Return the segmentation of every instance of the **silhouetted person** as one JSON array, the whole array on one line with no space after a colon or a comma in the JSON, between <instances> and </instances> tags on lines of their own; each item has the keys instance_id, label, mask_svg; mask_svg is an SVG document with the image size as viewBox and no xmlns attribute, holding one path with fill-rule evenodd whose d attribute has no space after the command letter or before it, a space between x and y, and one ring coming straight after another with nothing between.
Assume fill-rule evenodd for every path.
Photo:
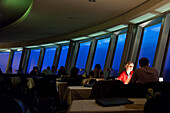
<instances>
[{"instance_id":1,"label":"silhouetted person","mask_svg":"<svg viewBox=\"0 0 170 113\"><path fill-rule=\"evenodd\" d=\"M48 66L46 70L45 68L42 72L42 74L48 75L53 73L51 71L50 69L50 66Z\"/></svg>"},{"instance_id":2,"label":"silhouetted person","mask_svg":"<svg viewBox=\"0 0 170 113\"><path fill-rule=\"evenodd\" d=\"M63 80L68 83L66 84L69 86L81 86L82 79L79 77L78 78L78 73L79 69L75 67L73 67L70 72L70 75L69 76L65 76L67 77Z\"/></svg>"},{"instance_id":3,"label":"silhouetted person","mask_svg":"<svg viewBox=\"0 0 170 113\"><path fill-rule=\"evenodd\" d=\"M24 74L23 68L21 67L19 67L18 74Z\"/></svg>"},{"instance_id":4,"label":"silhouetted person","mask_svg":"<svg viewBox=\"0 0 170 113\"><path fill-rule=\"evenodd\" d=\"M26 94L28 90L28 84L27 86L28 81L25 75L23 74L20 75L20 80L21 80L15 87L15 93L19 94L18 95L18 96L22 96L26 95Z\"/></svg>"},{"instance_id":5,"label":"silhouetted person","mask_svg":"<svg viewBox=\"0 0 170 113\"><path fill-rule=\"evenodd\" d=\"M78 77L78 73L79 69L75 67L73 67L70 72L70 77L73 78L77 78Z\"/></svg>"},{"instance_id":6,"label":"silhouetted person","mask_svg":"<svg viewBox=\"0 0 170 113\"><path fill-rule=\"evenodd\" d=\"M66 72L65 68L63 67L65 66L61 66L58 72L58 76L61 77L63 77L67 75Z\"/></svg>"},{"instance_id":7,"label":"silhouetted person","mask_svg":"<svg viewBox=\"0 0 170 113\"><path fill-rule=\"evenodd\" d=\"M96 64L94 69L93 70L94 74L94 78L104 78L102 68L101 70L101 65L100 64Z\"/></svg>"},{"instance_id":8,"label":"silhouetted person","mask_svg":"<svg viewBox=\"0 0 170 113\"><path fill-rule=\"evenodd\" d=\"M144 57L139 60L139 64L140 68L135 70L133 74L132 78L130 82L135 83L142 83L142 84L150 82L154 82L159 81L159 77L158 72L154 67L149 67L149 60L145 57Z\"/></svg>"},{"instance_id":9,"label":"silhouetted person","mask_svg":"<svg viewBox=\"0 0 170 113\"><path fill-rule=\"evenodd\" d=\"M94 78L94 71L90 71L89 74L89 78Z\"/></svg>"},{"instance_id":10,"label":"silhouetted person","mask_svg":"<svg viewBox=\"0 0 170 113\"><path fill-rule=\"evenodd\" d=\"M4 73L2 71L0 67L0 75Z\"/></svg>"},{"instance_id":11,"label":"silhouetted person","mask_svg":"<svg viewBox=\"0 0 170 113\"><path fill-rule=\"evenodd\" d=\"M32 75L39 75L41 73L38 71L38 67L33 67L33 70L29 73Z\"/></svg>"},{"instance_id":12,"label":"silhouetted person","mask_svg":"<svg viewBox=\"0 0 170 113\"><path fill-rule=\"evenodd\" d=\"M12 67L9 67L9 68L6 73L7 74L12 74Z\"/></svg>"},{"instance_id":13,"label":"silhouetted person","mask_svg":"<svg viewBox=\"0 0 170 113\"><path fill-rule=\"evenodd\" d=\"M13 88L12 80L11 82L9 75L3 75L3 78L1 86L2 85L1 87L3 88L3 93L6 94ZM0 93L2 93L1 91Z\"/></svg>"},{"instance_id":14,"label":"silhouetted person","mask_svg":"<svg viewBox=\"0 0 170 113\"><path fill-rule=\"evenodd\" d=\"M53 65L51 70L52 74L56 74L56 67Z\"/></svg>"}]
</instances>

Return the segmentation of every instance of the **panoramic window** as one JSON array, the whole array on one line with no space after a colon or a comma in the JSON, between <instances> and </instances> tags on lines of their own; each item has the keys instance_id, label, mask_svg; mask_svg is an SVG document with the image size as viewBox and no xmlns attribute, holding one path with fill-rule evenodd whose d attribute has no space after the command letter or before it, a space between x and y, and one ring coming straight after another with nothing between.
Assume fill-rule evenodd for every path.
<instances>
[{"instance_id":1,"label":"panoramic window","mask_svg":"<svg viewBox=\"0 0 170 113\"><path fill-rule=\"evenodd\" d=\"M0 67L3 73L7 72L6 71L6 69L7 65L10 52L0 52Z\"/></svg>"},{"instance_id":2,"label":"panoramic window","mask_svg":"<svg viewBox=\"0 0 170 113\"><path fill-rule=\"evenodd\" d=\"M84 71L86 64L87 59L90 47L91 42L83 42L85 43L80 43L79 51L77 60L76 65L77 68L81 69L81 71L79 71L79 74L83 74L84 72Z\"/></svg>"},{"instance_id":3,"label":"panoramic window","mask_svg":"<svg viewBox=\"0 0 170 113\"><path fill-rule=\"evenodd\" d=\"M58 69L62 66L66 67L65 66L66 60L67 59L67 55L69 47L70 46L62 46L61 51L61 52L58 65L57 69Z\"/></svg>"},{"instance_id":4,"label":"panoramic window","mask_svg":"<svg viewBox=\"0 0 170 113\"><path fill-rule=\"evenodd\" d=\"M52 67L55 55L56 49L57 48L46 48L44 57L43 62L42 69L41 70L47 69L48 66Z\"/></svg>"},{"instance_id":5,"label":"panoramic window","mask_svg":"<svg viewBox=\"0 0 170 113\"><path fill-rule=\"evenodd\" d=\"M110 41L110 38L104 38L106 39L102 39L97 41L97 45L96 49L93 63L92 68L93 69L94 69L96 64L100 64L101 66L102 71L103 69L105 64L105 60L106 58L109 45Z\"/></svg>"},{"instance_id":6,"label":"panoramic window","mask_svg":"<svg viewBox=\"0 0 170 113\"><path fill-rule=\"evenodd\" d=\"M12 69L13 69L12 73L15 74L16 74L19 68L21 58L22 52L23 51L15 51L14 54L12 64Z\"/></svg>"},{"instance_id":7,"label":"panoramic window","mask_svg":"<svg viewBox=\"0 0 170 113\"><path fill-rule=\"evenodd\" d=\"M126 38L126 34L120 34L122 35L118 35L118 40L117 41L116 48L113 61L112 68L114 71L117 77L118 75L120 65L123 52L125 42Z\"/></svg>"},{"instance_id":8,"label":"panoramic window","mask_svg":"<svg viewBox=\"0 0 170 113\"><path fill-rule=\"evenodd\" d=\"M159 36L160 29L161 27L161 23L155 25L148 27L147 26L144 30L144 33L142 42L139 56L138 61L137 68L139 68L139 59L143 57L147 57L149 59L150 67L152 67L153 62L155 54L156 49Z\"/></svg>"},{"instance_id":9,"label":"panoramic window","mask_svg":"<svg viewBox=\"0 0 170 113\"><path fill-rule=\"evenodd\" d=\"M30 56L27 69L27 73L30 73L33 69L34 66L37 66L38 62L41 49L36 49L34 50L35 49L31 50Z\"/></svg>"},{"instance_id":10,"label":"panoramic window","mask_svg":"<svg viewBox=\"0 0 170 113\"><path fill-rule=\"evenodd\" d=\"M166 62L165 63L163 75L164 81L166 81L170 82L170 44L169 42L168 52L166 58Z\"/></svg>"}]
</instances>

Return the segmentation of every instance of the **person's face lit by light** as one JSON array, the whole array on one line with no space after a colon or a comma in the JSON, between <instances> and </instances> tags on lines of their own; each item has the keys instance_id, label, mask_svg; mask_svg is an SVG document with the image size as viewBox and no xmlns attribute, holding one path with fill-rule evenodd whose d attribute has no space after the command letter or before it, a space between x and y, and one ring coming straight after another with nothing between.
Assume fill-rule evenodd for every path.
<instances>
[{"instance_id":1,"label":"person's face lit by light","mask_svg":"<svg viewBox=\"0 0 170 113\"><path fill-rule=\"evenodd\" d=\"M131 72L133 69L134 65L135 64L131 63L129 64L124 68L126 68L126 72Z\"/></svg>"},{"instance_id":2,"label":"person's face lit by light","mask_svg":"<svg viewBox=\"0 0 170 113\"><path fill-rule=\"evenodd\" d=\"M96 68L95 67L96 71L96 72L100 72L100 69Z\"/></svg>"}]
</instances>

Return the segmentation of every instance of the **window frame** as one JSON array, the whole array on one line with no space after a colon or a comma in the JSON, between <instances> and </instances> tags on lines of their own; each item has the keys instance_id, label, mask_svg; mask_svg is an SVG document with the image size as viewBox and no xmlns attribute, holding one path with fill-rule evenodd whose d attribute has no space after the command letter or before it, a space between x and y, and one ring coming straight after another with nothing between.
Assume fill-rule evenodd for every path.
<instances>
[{"instance_id":1,"label":"window frame","mask_svg":"<svg viewBox=\"0 0 170 113\"><path fill-rule=\"evenodd\" d=\"M116 40L113 52L113 55L111 60L110 69L112 69L113 63L113 61L115 57L116 48L118 43L118 36L121 35L126 34L126 38L127 36L127 34L128 28L124 28L124 29L119 30L113 33L116 35ZM119 75L119 73L121 67L120 66L121 66L121 62L120 61L119 71L118 70L118 75L115 76L118 77ZM123 54L124 49L123 47L122 56ZM126 44L126 40L125 38L125 42ZM124 46L125 48L125 43ZM122 58L121 59L122 61Z\"/></svg>"},{"instance_id":2,"label":"window frame","mask_svg":"<svg viewBox=\"0 0 170 113\"><path fill-rule=\"evenodd\" d=\"M41 52L43 48L42 47L39 47L35 48L28 48L29 50L30 51L28 56L28 60L26 64L26 68L25 73L29 74L30 73L26 71L28 71L28 67L29 61L30 60L31 50L35 50L40 49L39 58L38 59L37 66L39 66L38 63L39 65L40 55L41 57Z\"/></svg>"},{"instance_id":3,"label":"window frame","mask_svg":"<svg viewBox=\"0 0 170 113\"><path fill-rule=\"evenodd\" d=\"M20 52L16 50L14 50L13 53L11 61L11 66L13 69L12 65L13 65L14 56L15 52ZM21 64L22 61L21 60L22 60L23 50L21 50L22 54L21 52L21 56L20 60L19 65L17 70L19 70L19 68Z\"/></svg>"},{"instance_id":4,"label":"window frame","mask_svg":"<svg viewBox=\"0 0 170 113\"><path fill-rule=\"evenodd\" d=\"M164 70L166 61L168 54L168 49L170 45L170 29L169 31L168 40L167 41L165 51L163 58L162 67L161 68L160 77L163 77ZM169 49L169 51L170 51L170 50Z\"/></svg>"},{"instance_id":5,"label":"window frame","mask_svg":"<svg viewBox=\"0 0 170 113\"><path fill-rule=\"evenodd\" d=\"M78 49L76 57L76 61L74 66L76 66L79 52L80 48L80 44L83 43L90 42L90 45L88 53L86 62L84 70L85 71L87 64L88 57L90 53L90 48L92 43L91 40L93 39L88 39L84 40L78 41ZM78 68L78 67L77 66L77 68Z\"/></svg>"},{"instance_id":6,"label":"window frame","mask_svg":"<svg viewBox=\"0 0 170 113\"><path fill-rule=\"evenodd\" d=\"M58 44L59 50L60 48L59 52L57 64L56 63L57 71L59 69L58 66L61 54L62 47L64 46L68 46L68 48L69 46L68 50L69 52L69 49L70 48L69 45L71 43L66 43L62 44ZM68 57L68 53L67 54L67 55L64 67L66 68L66 62Z\"/></svg>"},{"instance_id":7,"label":"window frame","mask_svg":"<svg viewBox=\"0 0 170 113\"><path fill-rule=\"evenodd\" d=\"M10 59L11 55L10 57L11 53L11 51L0 51L0 53L9 53L8 59L7 62L6 69L4 73L6 73L8 69L9 65L11 61L10 62L11 57Z\"/></svg>"},{"instance_id":8,"label":"window frame","mask_svg":"<svg viewBox=\"0 0 170 113\"><path fill-rule=\"evenodd\" d=\"M162 24L162 21L157 21L157 19L150 20L152 22L146 25L144 27L142 27L142 34L141 34L140 43L139 43L139 47L137 51L137 56L135 61L135 64L134 64L134 69L136 69L137 68L138 60L139 60L139 55L140 55L141 47L142 46L142 41L143 41L144 32L146 27L147 28L161 23ZM155 50L155 55L154 55L153 64L152 64L152 68L155 60L155 57L156 57L156 51L157 51L158 43L157 41L156 50ZM159 41L159 38L160 38L161 28L160 28L160 33L159 32L158 41ZM158 18L159 19L159 18ZM162 26L161 27L162 27Z\"/></svg>"},{"instance_id":9,"label":"window frame","mask_svg":"<svg viewBox=\"0 0 170 113\"><path fill-rule=\"evenodd\" d=\"M56 48L53 61L52 65L54 65L55 57L57 50L58 46L56 45L52 45L54 46L47 46L42 49L44 49L44 53L42 59L40 72L44 71L42 70L43 66L43 64L46 52L46 49L52 48Z\"/></svg>"},{"instance_id":10,"label":"window frame","mask_svg":"<svg viewBox=\"0 0 170 113\"><path fill-rule=\"evenodd\" d=\"M105 38L110 38L109 46L107 52L108 55L109 48L111 43L111 39L112 33L106 33L108 34L100 35L92 38L95 39L96 43L95 44L93 55L92 60L90 67L90 70L92 70L93 62L94 62L94 58L96 51L97 44L98 40L107 39ZM104 66L102 70L106 69L105 68L106 63L107 55L106 56ZM109 35L110 35L110 36L109 37ZM91 45L92 45L92 44L91 43Z\"/></svg>"}]
</instances>

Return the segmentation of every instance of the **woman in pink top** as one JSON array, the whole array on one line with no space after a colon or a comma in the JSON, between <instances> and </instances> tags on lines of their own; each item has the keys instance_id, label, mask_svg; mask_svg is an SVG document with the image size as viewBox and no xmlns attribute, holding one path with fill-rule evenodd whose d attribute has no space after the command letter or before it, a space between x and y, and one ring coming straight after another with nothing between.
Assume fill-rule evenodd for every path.
<instances>
[{"instance_id":1,"label":"woman in pink top","mask_svg":"<svg viewBox=\"0 0 170 113\"><path fill-rule=\"evenodd\" d=\"M120 80L124 82L124 84L128 84L131 78L134 71L133 70L134 64L132 62L128 62L125 66L125 71L124 71L119 75L118 80Z\"/></svg>"}]
</instances>

